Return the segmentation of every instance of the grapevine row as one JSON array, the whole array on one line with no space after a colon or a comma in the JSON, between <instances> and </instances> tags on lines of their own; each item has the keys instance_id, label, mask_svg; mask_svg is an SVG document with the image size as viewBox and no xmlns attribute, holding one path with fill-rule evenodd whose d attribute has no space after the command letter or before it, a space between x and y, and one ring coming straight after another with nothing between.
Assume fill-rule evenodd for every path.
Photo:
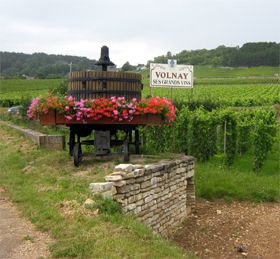
<instances>
[{"instance_id":1,"label":"grapevine row","mask_svg":"<svg viewBox=\"0 0 280 259\"><path fill-rule=\"evenodd\" d=\"M167 152L183 153L194 156L201 161L206 161L216 154L222 154L224 157L224 161L228 166L232 165L238 154L244 154L249 151L253 153L252 167L255 171L259 171L262 167L267 155L271 148L276 135L276 128L277 124L275 112L269 108L247 109L220 109L209 112L202 108L190 111L187 107L178 112L178 116L173 125L169 126L159 127L155 126L151 127L146 127L142 129L142 134L144 142L144 150L152 151L156 153Z\"/></svg>"}]
</instances>

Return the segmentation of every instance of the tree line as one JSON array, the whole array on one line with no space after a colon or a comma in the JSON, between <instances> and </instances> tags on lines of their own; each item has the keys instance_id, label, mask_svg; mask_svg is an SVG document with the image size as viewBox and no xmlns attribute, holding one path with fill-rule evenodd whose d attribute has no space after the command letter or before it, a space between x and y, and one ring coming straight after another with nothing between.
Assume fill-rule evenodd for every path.
<instances>
[{"instance_id":1,"label":"tree line","mask_svg":"<svg viewBox=\"0 0 280 259\"><path fill-rule=\"evenodd\" d=\"M184 50L177 54L173 55L170 51L165 55L159 56L154 58L154 63L167 63L167 59L176 59L178 64L206 65L217 66L239 67L246 66L244 67L259 66L279 66L280 62L279 52L280 50L280 43L272 42L258 42L254 43L247 43L240 47L239 46L233 47L220 46L215 49L207 50L208 49L190 50Z\"/></svg>"},{"instance_id":2,"label":"tree line","mask_svg":"<svg viewBox=\"0 0 280 259\"><path fill-rule=\"evenodd\" d=\"M70 70L70 66L73 71L82 70L94 69L95 67L96 60L91 60L85 57L81 57L66 55L50 55L43 53L26 54L22 53L8 52L0 52L0 76L3 78L27 78L31 77L44 79L47 78L60 78L65 76Z\"/></svg>"},{"instance_id":3,"label":"tree line","mask_svg":"<svg viewBox=\"0 0 280 259\"><path fill-rule=\"evenodd\" d=\"M232 47L220 46L215 49L184 50L177 54L173 55L170 51L165 55L159 56L154 58L153 62L158 63L167 63L167 59L176 59L178 64L206 65L236 67L244 66L248 67L253 66L279 66L280 62L279 53L280 47L280 43L270 42L259 42L255 43L247 43L240 47ZM64 77L70 70L70 64L73 71L96 69L96 60L92 60L85 57L72 56L68 55L57 55L41 53L28 54L11 52L0 52L0 78L26 78L30 77L39 78L57 78ZM146 67L143 65L133 66L127 61L121 68L122 71L130 71L141 70L141 67ZM148 65L152 61L148 61Z\"/></svg>"}]
</instances>

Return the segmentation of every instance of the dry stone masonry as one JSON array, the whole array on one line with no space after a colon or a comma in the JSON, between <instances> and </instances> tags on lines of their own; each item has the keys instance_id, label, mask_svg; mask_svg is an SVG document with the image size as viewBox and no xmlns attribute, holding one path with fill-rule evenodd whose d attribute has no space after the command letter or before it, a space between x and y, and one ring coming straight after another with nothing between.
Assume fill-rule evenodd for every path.
<instances>
[{"instance_id":1,"label":"dry stone masonry","mask_svg":"<svg viewBox=\"0 0 280 259\"><path fill-rule=\"evenodd\" d=\"M90 184L90 188L93 193L100 193L107 197L111 197L122 205L123 213L135 215L138 219L150 227L156 232L162 235L167 235L175 227L182 222L195 206L194 164L194 157L185 156L180 159L169 161L160 162L155 164L144 165L121 164L116 166L113 173L105 177L106 183L94 183Z\"/></svg>"}]
</instances>

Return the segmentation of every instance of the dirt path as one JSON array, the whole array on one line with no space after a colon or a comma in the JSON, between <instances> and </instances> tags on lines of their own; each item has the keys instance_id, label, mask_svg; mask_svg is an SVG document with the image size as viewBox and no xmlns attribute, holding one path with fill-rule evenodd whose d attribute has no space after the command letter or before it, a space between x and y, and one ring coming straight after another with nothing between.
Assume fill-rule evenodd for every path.
<instances>
[{"instance_id":1,"label":"dirt path","mask_svg":"<svg viewBox=\"0 0 280 259\"><path fill-rule=\"evenodd\" d=\"M256 204L245 202L234 202L230 204L220 201L210 202L203 200L198 200L197 205L196 212L185 222L183 227L174 235L174 240L181 246L187 250L195 252L200 258L214 259L239 258L262 259L280 259L280 203L268 203Z\"/></svg>"},{"instance_id":2,"label":"dirt path","mask_svg":"<svg viewBox=\"0 0 280 259\"><path fill-rule=\"evenodd\" d=\"M50 254L48 250L48 245L51 241L48 235L35 230L34 226L28 221L19 215L13 204L6 199L4 194L4 190L0 188L0 259L21 259L50 258Z\"/></svg>"}]
</instances>

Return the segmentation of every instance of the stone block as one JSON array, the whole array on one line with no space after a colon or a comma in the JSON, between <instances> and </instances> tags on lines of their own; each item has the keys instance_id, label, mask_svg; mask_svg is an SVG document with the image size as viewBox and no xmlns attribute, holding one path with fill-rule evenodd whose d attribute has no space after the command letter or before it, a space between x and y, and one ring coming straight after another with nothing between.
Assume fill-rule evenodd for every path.
<instances>
[{"instance_id":1,"label":"stone block","mask_svg":"<svg viewBox=\"0 0 280 259\"><path fill-rule=\"evenodd\" d=\"M137 177L135 180L136 183L140 183L143 182L144 178L143 176L141 177Z\"/></svg>"},{"instance_id":2,"label":"stone block","mask_svg":"<svg viewBox=\"0 0 280 259\"><path fill-rule=\"evenodd\" d=\"M142 211L141 206L137 206L134 210L135 211L133 211L135 215L136 213L136 215L140 213Z\"/></svg>"},{"instance_id":3,"label":"stone block","mask_svg":"<svg viewBox=\"0 0 280 259\"><path fill-rule=\"evenodd\" d=\"M136 196L132 196L128 198L128 203L130 204L135 202L136 200Z\"/></svg>"},{"instance_id":4,"label":"stone block","mask_svg":"<svg viewBox=\"0 0 280 259\"><path fill-rule=\"evenodd\" d=\"M140 184L135 184L137 183L130 185L131 187L130 186L131 190L139 190L140 188Z\"/></svg>"},{"instance_id":5,"label":"stone block","mask_svg":"<svg viewBox=\"0 0 280 259\"><path fill-rule=\"evenodd\" d=\"M112 194L113 195L117 194L117 191L115 186L112 186L111 190Z\"/></svg>"},{"instance_id":6,"label":"stone block","mask_svg":"<svg viewBox=\"0 0 280 259\"><path fill-rule=\"evenodd\" d=\"M144 169L136 169L133 171L134 177L140 177L144 175L145 171Z\"/></svg>"},{"instance_id":7,"label":"stone block","mask_svg":"<svg viewBox=\"0 0 280 259\"><path fill-rule=\"evenodd\" d=\"M128 174L127 173L123 171L116 171L118 172L114 172L109 175L120 175L124 177Z\"/></svg>"},{"instance_id":8,"label":"stone block","mask_svg":"<svg viewBox=\"0 0 280 259\"><path fill-rule=\"evenodd\" d=\"M144 200L143 199L141 199L139 200L135 203L137 206L140 206L144 204Z\"/></svg>"},{"instance_id":9,"label":"stone block","mask_svg":"<svg viewBox=\"0 0 280 259\"><path fill-rule=\"evenodd\" d=\"M120 187L116 187L117 191L117 193L122 193L120 194L127 193L130 191L130 186L128 185L127 185Z\"/></svg>"},{"instance_id":10,"label":"stone block","mask_svg":"<svg viewBox=\"0 0 280 259\"><path fill-rule=\"evenodd\" d=\"M133 203L126 206L126 207L128 211L130 211L136 208L136 204Z\"/></svg>"},{"instance_id":11,"label":"stone block","mask_svg":"<svg viewBox=\"0 0 280 259\"><path fill-rule=\"evenodd\" d=\"M123 176L119 175L107 175L106 177L105 175L105 180L111 182L119 181L123 179Z\"/></svg>"},{"instance_id":12,"label":"stone block","mask_svg":"<svg viewBox=\"0 0 280 259\"><path fill-rule=\"evenodd\" d=\"M190 178L194 176L194 170L193 169L189 171L186 173L186 178Z\"/></svg>"},{"instance_id":13,"label":"stone block","mask_svg":"<svg viewBox=\"0 0 280 259\"><path fill-rule=\"evenodd\" d=\"M122 186L126 185L126 181L123 180L119 181L113 182L113 186L118 187L122 187Z\"/></svg>"},{"instance_id":14,"label":"stone block","mask_svg":"<svg viewBox=\"0 0 280 259\"><path fill-rule=\"evenodd\" d=\"M157 177L153 177L152 179L151 177L151 184L153 187L157 187L156 186L158 182L158 178Z\"/></svg>"},{"instance_id":15,"label":"stone block","mask_svg":"<svg viewBox=\"0 0 280 259\"><path fill-rule=\"evenodd\" d=\"M146 181L141 183L141 188L146 188L151 186L151 182L150 181Z\"/></svg>"},{"instance_id":16,"label":"stone block","mask_svg":"<svg viewBox=\"0 0 280 259\"><path fill-rule=\"evenodd\" d=\"M128 173L132 172L133 168L133 165L131 164L121 164L117 165L114 169L114 173L115 172L123 171Z\"/></svg>"},{"instance_id":17,"label":"stone block","mask_svg":"<svg viewBox=\"0 0 280 259\"><path fill-rule=\"evenodd\" d=\"M140 193L140 189L138 190L132 190L134 191L131 190L127 192L123 195L125 195L125 197L129 197L133 195L136 195ZM129 186L128 188L130 188Z\"/></svg>"},{"instance_id":18,"label":"stone block","mask_svg":"<svg viewBox=\"0 0 280 259\"><path fill-rule=\"evenodd\" d=\"M148 196L144 199L145 203L148 203L154 199L154 195L150 195Z\"/></svg>"},{"instance_id":19,"label":"stone block","mask_svg":"<svg viewBox=\"0 0 280 259\"><path fill-rule=\"evenodd\" d=\"M136 164L132 165L134 170L137 169L143 169L144 167L144 165L139 164Z\"/></svg>"},{"instance_id":20,"label":"stone block","mask_svg":"<svg viewBox=\"0 0 280 259\"><path fill-rule=\"evenodd\" d=\"M180 167L176 169L176 174L181 174L186 172L186 168L184 167Z\"/></svg>"},{"instance_id":21,"label":"stone block","mask_svg":"<svg viewBox=\"0 0 280 259\"><path fill-rule=\"evenodd\" d=\"M126 173L123 177L123 179L130 179L135 178L134 173L135 172L129 172L131 173Z\"/></svg>"},{"instance_id":22,"label":"stone block","mask_svg":"<svg viewBox=\"0 0 280 259\"><path fill-rule=\"evenodd\" d=\"M90 183L89 187L91 191L91 192L95 193L97 192L101 192L111 190L111 189L113 185L113 183L111 182L103 182L101 183Z\"/></svg>"}]
</instances>

